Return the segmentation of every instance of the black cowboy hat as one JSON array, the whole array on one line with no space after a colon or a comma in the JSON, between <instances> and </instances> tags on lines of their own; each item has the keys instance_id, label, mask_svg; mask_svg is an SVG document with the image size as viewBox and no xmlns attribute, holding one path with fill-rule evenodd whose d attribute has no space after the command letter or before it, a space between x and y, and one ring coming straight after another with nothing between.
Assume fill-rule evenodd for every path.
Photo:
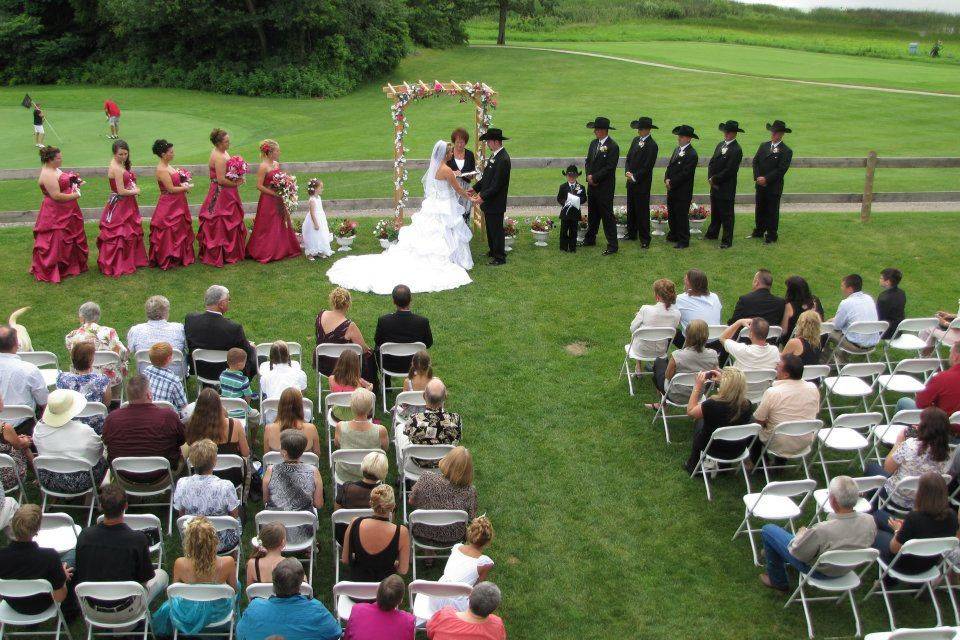
<instances>
[{"instance_id":1,"label":"black cowboy hat","mask_svg":"<svg viewBox=\"0 0 960 640\"><path fill-rule=\"evenodd\" d=\"M631 128L640 130L643 129L658 129L658 127L654 125L652 119L647 116L642 116L639 118L631 122L630 125Z\"/></svg>"},{"instance_id":2,"label":"black cowboy hat","mask_svg":"<svg viewBox=\"0 0 960 640\"><path fill-rule=\"evenodd\" d=\"M592 121L587 123L587 128L595 129L615 130L616 128L610 125L610 121L608 118L600 116L601 117L597 117Z\"/></svg>"},{"instance_id":3,"label":"black cowboy hat","mask_svg":"<svg viewBox=\"0 0 960 640\"><path fill-rule=\"evenodd\" d=\"M575 164L570 164L563 173L564 177L569 174L575 174L580 177L581 173Z\"/></svg>"},{"instance_id":4,"label":"black cowboy hat","mask_svg":"<svg viewBox=\"0 0 960 640\"><path fill-rule=\"evenodd\" d=\"M497 128L491 128L477 138L481 141L495 140L502 141L508 140L511 138L504 137L501 129Z\"/></svg>"},{"instance_id":5,"label":"black cowboy hat","mask_svg":"<svg viewBox=\"0 0 960 640\"><path fill-rule=\"evenodd\" d=\"M767 131L775 132L792 133L792 129L787 127L784 121L780 120L774 120L772 124L767 122L766 127Z\"/></svg>"},{"instance_id":6,"label":"black cowboy hat","mask_svg":"<svg viewBox=\"0 0 960 640\"><path fill-rule=\"evenodd\" d=\"M694 132L694 128L689 125L680 125L674 128L671 132L675 135L684 136L699 140L699 136Z\"/></svg>"},{"instance_id":7,"label":"black cowboy hat","mask_svg":"<svg viewBox=\"0 0 960 640\"><path fill-rule=\"evenodd\" d=\"M741 133L745 131L739 127L739 123L734 120L729 120L719 124L719 130L726 132L734 132Z\"/></svg>"}]
</instances>

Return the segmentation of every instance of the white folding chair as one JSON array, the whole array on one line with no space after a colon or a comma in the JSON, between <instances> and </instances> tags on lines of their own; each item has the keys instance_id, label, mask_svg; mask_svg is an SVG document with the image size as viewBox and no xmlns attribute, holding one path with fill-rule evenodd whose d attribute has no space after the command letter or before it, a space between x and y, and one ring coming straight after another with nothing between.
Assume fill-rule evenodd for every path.
<instances>
[{"instance_id":1,"label":"white folding chair","mask_svg":"<svg viewBox=\"0 0 960 640\"><path fill-rule=\"evenodd\" d=\"M244 480L240 485L235 485L238 497L243 505L245 501L243 488L246 483L246 476L248 471L246 460L242 457L236 454L217 454L215 465L213 471L216 473L229 473L236 470Z\"/></svg>"},{"instance_id":2,"label":"white folding chair","mask_svg":"<svg viewBox=\"0 0 960 640\"><path fill-rule=\"evenodd\" d=\"M859 321L851 323L842 333L842 338L835 346L832 356L834 368L838 370L842 367L839 358L839 353L845 353L851 356L863 356L866 362L870 362L870 356L875 352L881 341L883 335L889 326L887 321ZM866 336L875 335L878 339L877 343L870 347L852 349L846 346L844 342L853 342L847 337L851 335Z\"/></svg>"},{"instance_id":3,"label":"white folding chair","mask_svg":"<svg viewBox=\"0 0 960 640\"><path fill-rule=\"evenodd\" d=\"M903 518L910 512L910 509L905 507L894 500L894 496L900 495L901 496L909 492L915 494L918 489L920 476L904 476L894 486L893 491L889 493L882 498L875 496L874 500L877 504L877 509L890 512ZM941 475L945 483L949 486L952 480L951 476L945 473Z\"/></svg>"},{"instance_id":4,"label":"white folding chair","mask_svg":"<svg viewBox=\"0 0 960 640\"><path fill-rule=\"evenodd\" d=\"M392 426L391 432L395 435L398 428L402 426L408 416L422 409L426 406L423 391L403 391L396 395L394 406L390 409L392 418L391 422Z\"/></svg>"},{"instance_id":5,"label":"white folding chair","mask_svg":"<svg viewBox=\"0 0 960 640\"><path fill-rule=\"evenodd\" d=\"M869 432L883 421L882 413L843 413L832 420L831 426L819 429L817 433L817 448L818 456L827 484L830 480L828 466L832 464L849 464L853 462L853 458L831 459L827 460L824 455L825 450L847 453L856 452L862 469L865 469L868 450L870 446Z\"/></svg>"},{"instance_id":6,"label":"white folding chair","mask_svg":"<svg viewBox=\"0 0 960 640\"><path fill-rule=\"evenodd\" d=\"M934 353L941 358L941 368L945 370L948 366L949 356L949 352L954 342L952 336L952 332L960 329L960 314L958 317L951 321L947 329L940 338L937 339Z\"/></svg>"},{"instance_id":7,"label":"white folding chair","mask_svg":"<svg viewBox=\"0 0 960 640\"><path fill-rule=\"evenodd\" d=\"M38 367L43 377L46 386L51 389L56 387L57 379L61 371L58 357L55 353L48 351L18 351L18 355L22 361L30 363Z\"/></svg>"},{"instance_id":8,"label":"white folding chair","mask_svg":"<svg viewBox=\"0 0 960 640\"><path fill-rule=\"evenodd\" d=\"M122 371L124 364L123 360L120 355L115 352L108 350L95 350L92 366L98 370L108 366L118 372ZM111 388L119 390L117 400L122 403L124 399L124 384L121 382L113 384Z\"/></svg>"},{"instance_id":9,"label":"white folding chair","mask_svg":"<svg viewBox=\"0 0 960 640\"><path fill-rule=\"evenodd\" d=\"M282 553L297 555L308 551L309 556L307 562L300 558L301 563L305 564L307 568L308 583L312 584L313 569L318 526L318 519L316 513L309 511L283 511L265 510L257 513L255 517L255 524L258 537L253 542L253 546L259 546L259 530L263 525L273 522L279 522L288 530L303 526L309 527L311 531L310 537L299 542L291 542L288 532L288 538Z\"/></svg>"},{"instance_id":10,"label":"white folding chair","mask_svg":"<svg viewBox=\"0 0 960 640\"><path fill-rule=\"evenodd\" d=\"M261 598L266 599L274 596L275 594L272 582L267 583L252 583L246 587L245 592L249 602L256 598ZM300 586L300 594L311 599L313 598L313 590L311 585L303 581Z\"/></svg>"},{"instance_id":11,"label":"white folding chair","mask_svg":"<svg viewBox=\"0 0 960 640\"><path fill-rule=\"evenodd\" d=\"M11 423L37 418L35 409L26 405L5 405L0 412L0 421Z\"/></svg>"},{"instance_id":12,"label":"white folding chair","mask_svg":"<svg viewBox=\"0 0 960 640\"><path fill-rule=\"evenodd\" d=\"M152 554L157 553L157 560L153 564L155 568L162 568L163 564L164 533L162 523L158 516L149 513L141 514L136 514L124 513L124 523L133 530L144 532L148 537L150 542L149 551ZM98 523L102 522L105 516L101 515L96 519Z\"/></svg>"},{"instance_id":13,"label":"white folding chair","mask_svg":"<svg viewBox=\"0 0 960 640\"><path fill-rule=\"evenodd\" d=\"M162 486L158 484L159 480L150 484L138 484L134 479L126 479L125 486L126 493L141 498L159 496L169 492L169 500L165 502L148 503L139 501L130 506L141 507L155 507L166 506L168 511L167 526L167 534L172 534L174 482L169 460L162 456L146 456L144 457L116 457L111 464L111 468L114 475L133 474L148 474L159 473L165 475L167 480Z\"/></svg>"},{"instance_id":14,"label":"white folding chair","mask_svg":"<svg viewBox=\"0 0 960 640\"><path fill-rule=\"evenodd\" d=\"M470 597L474 586L459 582L443 582L414 579L408 586L410 608L416 619L416 625L420 627L433 616L434 611L430 604L432 598L448 599Z\"/></svg>"},{"instance_id":15,"label":"white folding chair","mask_svg":"<svg viewBox=\"0 0 960 640\"><path fill-rule=\"evenodd\" d=\"M427 509L416 509L409 514L410 546L412 571L413 579L416 580L417 570L417 549L429 550L433 552L433 557L448 557L453 547L458 542L453 542L448 545L440 545L433 542L427 542L417 537L414 531L417 525L426 526L446 526L462 524L465 529L470 520L467 512L463 510Z\"/></svg>"},{"instance_id":16,"label":"white folding chair","mask_svg":"<svg viewBox=\"0 0 960 640\"><path fill-rule=\"evenodd\" d=\"M408 484L413 485L423 473L436 470L435 466L424 466L417 462L430 464L437 463L456 447L452 445L409 445L402 451L402 462L398 469L398 473L402 488L403 516L405 522L407 518L408 494Z\"/></svg>"},{"instance_id":17,"label":"white folding chair","mask_svg":"<svg viewBox=\"0 0 960 640\"><path fill-rule=\"evenodd\" d=\"M863 640L956 640L958 631L956 627L937 627L924 629L902 628L894 631L869 633L865 636Z\"/></svg>"},{"instance_id":18,"label":"white folding chair","mask_svg":"<svg viewBox=\"0 0 960 640\"><path fill-rule=\"evenodd\" d=\"M830 369L829 365L805 365L803 369L802 380L817 384L830 374Z\"/></svg>"},{"instance_id":19,"label":"white folding chair","mask_svg":"<svg viewBox=\"0 0 960 640\"><path fill-rule=\"evenodd\" d=\"M851 478L857 486L859 497L853 511L859 513L870 513L873 509L873 505L867 496L882 487L886 481L886 477L881 475ZM829 501L829 488L817 489L813 492L813 498L816 504L816 509L807 527L822 520L822 516L829 516L835 512Z\"/></svg>"},{"instance_id":20,"label":"white folding chair","mask_svg":"<svg viewBox=\"0 0 960 640\"><path fill-rule=\"evenodd\" d=\"M770 324L766 341L775 345L782 335L782 328L778 325ZM740 331L737 336L738 341L750 339L750 325L743 327Z\"/></svg>"},{"instance_id":21,"label":"white folding chair","mask_svg":"<svg viewBox=\"0 0 960 640\"><path fill-rule=\"evenodd\" d=\"M728 325L722 324L716 325L708 325L708 336L707 343L717 342L725 331L729 328Z\"/></svg>"},{"instance_id":22,"label":"white folding chair","mask_svg":"<svg viewBox=\"0 0 960 640\"><path fill-rule=\"evenodd\" d=\"M798 586L785 603L784 609L799 598L802 605L810 640L814 638L813 624L809 609L809 603L819 601L831 601L839 605L845 594L848 598L853 612L857 638L862 635L861 623L853 592L860 587L862 577L879 556L877 549L865 548L866 549L834 550L822 553L807 573L800 572ZM846 569L846 573L835 577L817 577L817 571L822 567ZM807 595L806 590L809 586L832 595L811 597ZM864 566L858 573L855 569Z\"/></svg>"},{"instance_id":23,"label":"white folding chair","mask_svg":"<svg viewBox=\"0 0 960 640\"><path fill-rule=\"evenodd\" d=\"M926 347L926 341L919 336L920 332L929 331L936 328L940 321L935 317L925 318L908 318L901 320L891 337L882 343L884 356L888 369L892 371L894 367L890 355L890 351L912 352L916 358L922 357L922 352Z\"/></svg>"},{"instance_id":24,"label":"white folding chair","mask_svg":"<svg viewBox=\"0 0 960 640\"><path fill-rule=\"evenodd\" d=\"M362 475L360 471L361 464L366 455L376 452L386 454L381 448L370 448L368 449L339 449L334 451L330 459L331 471L334 485L334 489L344 483L337 470L338 463Z\"/></svg>"},{"instance_id":25,"label":"white folding chair","mask_svg":"<svg viewBox=\"0 0 960 640\"><path fill-rule=\"evenodd\" d=\"M237 398L221 397L220 400L225 411L229 414L233 412L243 411L245 417L241 422L244 428L245 434L247 431L247 425L246 416L251 415L251 408L244 398Z\"/></svg>"},{"instance_id":26,"label":"white folding chair","mask_svg":"<svg viewBox=\"0 0 960 640\"><path fill-rule=\"evenodd\" d=\"M334 409L338 407L345 407L349 409L352 392L333 392L326 395L323 400L325 408L324 411L327 435L328 453L328 458L332 456L334 431L338 420L333 414Z\"/></svg>"},{"instance_id":27,"label":"white folding chair","mask_svg":"<svg viewBox=\"0 0 960 640\"><path fill-rule=\"evenodd\" d=\"M227 350L195 349L191 354L194 374L198 395L204 386L209 386L214 388L219 392L220 388L219 377L215 379L211 378L205 378L199 374L198 363L226 366L227 360Z\"/></svg>"},{"instance_id":28,"label":"white folding chair","mask_svg":"<svg viewBox=\"0 0 960 640\"><path fill-rule=\"evenodd\" d=\"M940 363L937 358L917 358L902 360L896 363L889 374L880 375L877 379L878 392L873 404L880 402L885 418L889 419L889 410L896 405L886 403L884 393L894 393L903 396L914 396L924 389L927 381L932 374L939 371Z\"/></svg>"},{"instance_id":29,"label":"white folding chair","mask_svg":"<svg viewBox=\"0 0 960 640\"><path fill-rule=\"evenodd\" d=\"M852 400L859 399L864 412L870 412L867 398L876 392L877 379L885 370L885 363L852 363L841 366L838 376L829 376L823 379L824 395L831 421L835 419L835 412L844 409L855 409L857 405L834 406L831 397L844 398Z\"/></svg>"},{"instance_id":30,"label":"white folding chair","mask_svg":"<svg viewBox=\"0 0 960 640\"><path fill-rule=\"evenodd\" d=\"M878 424L871 429L872 446L870 455L876 459L882 465L884 457L880 454L879 448L881 444L891 448L894 446L901 433L909 426L919 425L921 410L917 409L900 410L885 424Z\"/></svg>"},{"instance_id":31,"label":"white folding chair","mask_svg":"<svg viewBox=\"0 0 960 640\"><path fill-rule=\"evenodd\" d=\"M167 587L167 599L178 597L188 601L197 602L208 602L220 600L233 600L236 596L234 589L226 584L196 583L198 584L174 583ZM235 607L231 606L227 615L219 620L211 621L200 633L190 633L188 637L206 637L227 635L228 640L232 640L234 632L235 614ZM180 633L174 620L174 632L173 639L178 640Z\"/></svg>"},{"instance_id":32,"label":"white folding chair","mask_svg":"<svg viewBox=\"0 0 960 640\"><path fill-rule=\"evenodd\" d=\"M68 639L72 640L72 635L58 603L52 597L54 591L49 581L44 579L22 580L8 580L0 579L0 610L0 638L5 637L24 636L34 638L40 636L52 636L57 640L61 637L61 627ZM52 603L48 608L37 614L20 614L7 603L6 598L22 598L45 594L50 596ZM56 620L56 631L39 631L32 627L51 620ZM28 631L16 632L10 632L5 629L9 626L16 627L31 627Z\"/></svg>"},{"instance_id":33,"label":"white folding chair","mask_svg":"<svg viewBox=\"0 0 960 640\"><path fill-rule=\"evenodd\" d=\"M184 354L178 349L172 349L172 362L171 369L179 374L182 381L186 380L188 369ZM138 350L134 355L135 363L137 372L141 373L143 368L152 364L149 355L149 350Z\"/></svg>"},{"instance_id":34,"label":"white folding chair","mask_svg":"<svg viewBox=\"0 0 960 640\"><path fill-rule=\"evenodd\" d=\"M896 629L892 604L890 596L896 594L910 594L918 597L926 588L928 592L936 614L937 626L942 625L942 617L939 604L936 597L935 588L937 582L944 578L944 556L957 548L959 542L956 536L939 538L914 539L907 541L889 564L881 558L877 560L879 577L864 598L864 601L880 589L887 609L891 629ZM897 563L902 556L912 556L918 558L936 558L936 564L929 569L916 573L907 573L896 568ZM906 588L897 589L887 585L887 577L891 577ZM955 612L957 608L952 589L947 589L948 596Z\"/></svg>"},{"instance_id":35,"label":"white folding chair","mask_svg":"<svg viewBox=\"0 0 960 640\"><path fill-rule=\"evenodd\" d=\"M98 486L93 473L93 467L86 461L63 457L42 455L36 457L33 462L37 475L42 496L41 511L45 513L48 498L58 498L70 500L90 495L90 502L89 506L58 503L56 507L60 509L76 509L87 510L86 526L90 525L97 502L97 492ZM89 489L75 493L67 493L51 488L44 483L42 471L55 474L78 473L85 473L89 475L91 485Z\"/></svg>"},{"instance_id":36,"label":"white folding chair","mask_svg":"<svg viewBox=\"0 0 960 640\"><path fill-rule=\"evenodd\" d=\"M765 391L771 387L777 375L775 370L771 369L757 369L755 370L744 370L743 372L747 382L746 397L751 403L756 404L760 402Z\"/></svg>"},{"instance_id":37,"label":"white folding chair","mask_svg":"<svg viewBox=\"0 0 960 640\"><path fill-rule=\"evenodd\" d=\"M356 600L375 600L379 586L379 582L363 582L337 581L333 587L333 595L335 610L338 621L342 623L348 621Z\"/></svg>"},{"instance_id":38,"label":"white folding chair","mask_svg":"<svg viewBox=\"0 0 960 640\"><path fill-rule=\"evenodd\" d=\"M88 418L99 417L105 419L108 413L108 409L103 403L91 401L87 403L83 410L75 417L80 418Z\"/></svg>"},{"instance_id":39,"label":"white folding chair","mask_svg":"<svg viewBox=\"0 0 960 640\"><path fill-rule=\"evenodd\" d=\"M319 365L321 358L337 359L345 351L352 351L362 358L363 354L363 349L360 345L352 343L321 343L316 346L314 353L315 362ZM318 398L322 399L324 396L323 382L327 377L323 375L318 375Z\"/></svg>"},{"instance_id":40,"label":"white folding chair","mask_svg":"<svg viewBox=\"0 0 960 640\"><path fill-rule=\"evenodd\" d=\"M653 417L652 423L656 421L659 416L662 420L667 443L671 442L670 437L668 421L672 419L678 419L687 418L686 411L687 403L676 403L669 399L669 395L672 389L678 388L688 390L692 393L697 374L693 373L677 373L670 379L665 381L664 386L664 393L661 394L659 406ZM684 413L669 414L669 408L675 408L682 409Z\"/></svg>"},{"instance_id":41,"label":"white folding chair","mask_svg":"<svg viewBox=\"0 0 960 640\"><path fill-rule=\"evenodd\" d=\"M763 446L759 460L759 465L755 466L753 472L755 473L758 468L762 469L766 482L770 481L769 470L790 468L796 465L787 463L783 464L772 464L767 461L768 452L775 456L789 461L799 459L806 478L811 478L808 462L808 458L811 453L815 437L811 437L823 427L822 419L786 421L779 424L775 427L767 441ZM788 454L781 452L770 452L770 443L775 443L778 438L802 438L811 436L809 445L796 453Z\"/></svg>"},{"instance_id":42,"label":"white folding chair","mask_svg":"<svg viewBox=\"0 0 960 640\"><path fill-rule=\"evenodd\" d=\"M279 398L263 399L260 404L260 424L264 427L268 424L276 419L279 402ZM313 401L306 397L303 397L303 406L304 418L306 422L313 422L314 405Z\"/></svg>"},{"instance_id":43,"label":"white folding chair","mask_svg":"<svg viewBox=\"0 0 960 640\"><path fill-rule=\"evenodd\" d=\"M751 527L751 518L775 522L787 521L790 528L794 532L794 519L801 515L803 506L816 487L816 482L810 478L802 480L769 482L759 493L749 493L743 496L745 515L732 539L734 540L742 533L746 534L750 543L754 564L760 566L756 545L752 535L760 531ZM794 499L798 496L802 496L798 504Z\"/></svg>"},{"instance_id":44,"label":"white folding chair","mask_svg":"<svg viewBox=\"0 0 960 640\"><path fill-rule=\"evenodd\" d=\"M709 478L710 474L728 471L734 472L738 464L744 476L748 493L751 489L745 463L750 458L750 451L761 429L759 424L752 423L745 425L738 425L718 428L712 434L701 454L694 470L691 474L692 479L698 472L702 475L706 491L707 499L712 500ZM736 442L748 439L742 452L733 458L721 458L708 453L712 445L717 442ZM708 470L704 464L709 461L716 467ZM731 465L726 469L719 468L720 464Z\"/></svg>"},{"instance_id":45,"label":"white folding chair","mask_svg":"<svg viewBox=\"0 0 960 640\"><path fill-rule=\"evenodd\" d=\"M3 495L6 496L12 493L17 492L16 500L22 504L26 495L25 489L20 476L16 462L9 454L0 454L0 469L9 469L11 474L16 478L16 483L9 488L3 487L4 491Z\"/></svg>"},{"instance_id":46,"label":"white folding chair","mask_svg":"<svg viewBox=\"0 0 960 640\"><path fill-rule=\"evenodd\" d=\"M79 533L83 530L80 526L75 524L73 519L69 514L61 513L42 513L40 529L34 540L40 547L54 549L58 554L62 555L71 551L75 550Z\"/></svg>"},{"instance_id":47,"label":"white folding chair","mask_svg":"<svg viewBox=\"0 0 960 640\"><path fill-rule=\"evenodd\" d=\"M134 581L123 581L121 582L84 582L77 584L75 592L88 632L87 639L91 640L94 636L104 636L108 637L140 635L145 640L149 637L150 616L146 590L143 585ZM107 618L89 599L97 601L111 601L132 600L128 616L118 620L112 610ZM136 625L143 623L143 632L134 634L131 629ZM96 632L97 628L107 630L101 633Z\"/></svg>"},{"instance_id":48,"label":"white folding chair","mask_svg":"<svg viewBox=\"0 0 960 640\"><path fill-rule=\"evenodd\" d=\"M219 515L215 516L204 516L211 524L215 529L218 534L227 531L236 531L237 544L232 548L220 550L219 547L217 555L224 557L229 556L233 557L236 561L235 565L236 569L236 577L239 578L240 567L243 561L242 554L242 526L239 520L229 515ZM176 522L178 531L182 541L183 539L185 530L188 523L197 516L195 515L183 515L178 518Z\"/></svg>"},{"instance_id":49,"label":"white folding chair","mask_svg":"<svg viewBox=\"0 0 960 640\"><path fill-rule=\"evenodd\" d=\"M633 331L630 343L624 345L625 356L619 377L627 376L629 392L632 397L634 394L633 377L639 378L643 375L652 375L652 372L637 371L633 363L642 367L646 363L653 363L657 358L666 357L672 342L676 334L676 328L662 327L641 327ZM650 351L643 353L634 349L634 343L639 340L644 341Z\"/></svg>"},{"instance_id":50,"label":"white folding chair","mask_svg":"<svg viewBox=\"0 0 960 640\"><path fill-rule=\"evenodd\" d=\"M414 355L419 351L428 349L423 342L402 343L386 342L381 345L378 352L378 364L380 371L380 382L384 412L388 412L387 401L387 391L401 389L403 387L389 386L386 379L396 377L403 378L407 376L408 371L403 371L399 372L386 370L383 364L383 356L408 358Z\"/></svg>"},{"instance_id":51,"label":"white folding chair","mask_svg":"<svg viewBox=\"0 0 960 640\"><path fill-rule=\"evenodd\" d=\"M262 463L264 468L266 468L283 462L282 452L278 451L271 451L263 454ZM320 461L319 456L311 452L305 452L301 455L300 462L305 464L309 464L319 469Z\"/></svg>"},{"instance_id":52,"label":"white folding chair","mask_svg":"<svg viewBox=\"0 0 960 640\"><path fill-rule=\"evenodd\" d=\"M273 342L257 343L255 347L258 363L258 369L261 361L269 360L270 350L272 346ZM302 369L302 345L298 342L285 341L291 359L295 359L300 363Z\"/></svg>"},{"instance_id":53,"label":"white folding chair","mask_svg":"<svg viewBox=\"0 0 960 640\"><path fill-rule=\"evenodd\" d=\"M336 530L338 525L347 526L354 520L359 517L373 517L373 510L368 508L352 509L345 509L341 508L333 511L331 515L331 533L333 542L334 556L335 582L339 582L342 546L337 539Z\"/></svg>"}]
</instances>

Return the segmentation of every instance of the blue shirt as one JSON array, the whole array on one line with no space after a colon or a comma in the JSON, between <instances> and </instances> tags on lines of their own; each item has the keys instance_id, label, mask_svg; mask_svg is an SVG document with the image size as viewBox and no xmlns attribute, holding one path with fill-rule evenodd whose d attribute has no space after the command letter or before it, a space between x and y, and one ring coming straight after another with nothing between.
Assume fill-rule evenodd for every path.
<instances>
[{"instance_id":1,"label":"blue shirt","mask_svg":"<svg viewBox=\"0 0 960 640\"><path fill-rule=\"evenodd\" d=\"M860 291L852 293L840 302L834 321L837 330L843 332L848 340L862 347L871 347L878 344L882 333L867 334L854 333L846 331L853 323L863 321L878 321L877 309L873 299L866 293Z\"/></svg>"},{"instance_id":2,"label":"blue shirt","mask_svg":"<svg viewBox=\"0 0 960 640\"><path fill-rule=\"evenodd\" d=\"M336 640L343 634L340 624L321 602L298 595L282 598L274 596L267 599L257 598L252 601L242 615L236 629L238 640L262 640L273 635L281 636L286 640Z\"/></svg>"}]
</instances>

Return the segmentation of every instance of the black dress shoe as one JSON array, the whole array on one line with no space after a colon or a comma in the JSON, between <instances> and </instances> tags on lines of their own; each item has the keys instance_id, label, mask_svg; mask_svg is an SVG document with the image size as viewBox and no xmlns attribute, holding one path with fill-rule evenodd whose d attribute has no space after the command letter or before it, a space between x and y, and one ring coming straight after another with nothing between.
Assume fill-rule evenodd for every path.
<instances>
[{"instance_id":1,"label":"black dress shoe","mask_svg":"<svg viewBox=\"0 0 960 640\"><path fill-rule=\"evenodd\" d=\"M490 266L497 266L506 264L506 261L502 259L498 259L494 258L488 262L489 267Z\"/></svg>"},{"instance_id":2,"label":"black dress shoe","mask_svg":"<svg viewBox=\"0 0 960 640\"><path fill-rule=\"evenodd\" d=\"M706 234L702 237L706 240L715 240L719 238L717 237L719 236Z\"/></svg>"},{"instance_id":3,"label":"black dress shoe","mask_svg":"<svg viewBox=\"0 0 960 640\"><path fill-rule=\"evenodd\" d=\"M758 239L763 238L763 234L753 233L749 234L751 235L746 236L746 239Z\"/></svg>"},{"instance_id":4,"label":"black dress shoe","mask_svg":"<svg viewBox=\"0 0 960 640\"><path fill-rule=\"evenodd\" d=\"M649 247L649 242L645 242L641 243L641 249L648 249Z\"/></svg>"},{"instance_id":5,"label":"black dress shoe","mask_svg":"<svg viewBox=\"0 0 960 640\"><path fill-rule=\"evenodd\" d=\"M608 255L612 255L618 252L618 250L614 249L606 248L602 253L602 255L606 256Z\"/></svg>"},{"instance_id":6,"label":"black dress shoe","mask_svg":"<svg viewBox=\"0 0 960 640\"><path fill-rule=\"evenodd\" d=\"M685 249L689 247L689 243L685 243L679 242L674 245L674 248L679 249Z\"/></svg>"},{"instance_id":7,"label":"black dress shoe","mask_svg":"<svg viewBox=\"0 0 960 640\"><path fill-rule=\"evenodd\" d=\"M584 241L581 246L585 246L587 247L592 246L596 246L596 242L594 241Z\"/></svg>"},{"instance_id":8,"label":"black dress shoe","mask_svg":"<svg viewBox=\"0 0 960 640\"><path fill-rule=\"evenodd\" d=\"M720 249L727 249L731 247L732 245L728 243L721 243L719 246Z\"/></svg>"},{"instance_id":9,"label":"black dress shoe","mask_svg":"<svg viewBox=\"0 0 960 640\"><path fill-rule=\"evenodd\" d=\"M767 237L763 240L765 244L772 244L777 242L776 238Z\"/></svg>"},{"instance_id":10,"label":"black dress shoe","mask_svg":"<svg viewBox=\"0 0 960 640\"><path fill-rule=\"evenodd\" d=\"M676 237L671 234L667 234L665 238L667 242L675 242L677 241Z\"/></svg>"}]
</instances>

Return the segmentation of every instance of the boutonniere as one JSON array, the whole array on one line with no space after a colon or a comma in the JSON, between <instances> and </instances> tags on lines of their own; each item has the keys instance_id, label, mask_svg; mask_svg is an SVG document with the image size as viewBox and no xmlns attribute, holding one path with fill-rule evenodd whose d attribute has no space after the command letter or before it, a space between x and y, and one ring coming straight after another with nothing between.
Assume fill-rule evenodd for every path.
<instances>
[{"instance_id":1,"label":"boutonniere","mask_svg":"<svg viewBox=\"0 0 960 640\"><path fill-rule=\"evenodd\" d=\"M685 151L681 151L678 153L678 157L684 157L685 153Z\"/></svg>"},{"instance_id":2,"label":"boutonniere","mask_svg":"<svg viewBox=\"0 0 960 640\"><path fill-rule=\"evenodd\" d=\"M496 160L491 158L488 162L488 166L492 166L495 162L495 161Z\"/></svg>"},{"instance_id":3,"label":"boutonniere","mask_svg":"<svg viewBox=\"0 0 960 640\"><path fill-rule=\"evenodd\" d=\"M721 155L725 155L727 152L728 148L726 147L722 147L721 150Z\"/></svg>"},{"instance_id":4,"label":"boutonniere","mask_svg":"<svg viewBox=\"0 0 960 640\"><path fill-rule=\"evenodd\" d=\"M772 149L772 153L777 154L779 150L778 147L773 147Z\"/></svg>"},{"instance_id":5,"label":"boutonniere","mask_svg":"<svg viewBox=\"0 0 960 640\"><path fill-rule=\"evenodd\" d=\"M599 152L604 153L606 153L608 149L609 148L605 145L599 147Z\"/></svg>"},{"instance_id":6,"label":"boutonniere","mask_svg":"<svg viewBox=\"0 0 960 640\"><path fill-rule=\"evenodd\" d=\"M645 143L646 142L642 141L640 143L639 141L638 147L642 149L644 147Z\"/></svg>"}]
</instances>

